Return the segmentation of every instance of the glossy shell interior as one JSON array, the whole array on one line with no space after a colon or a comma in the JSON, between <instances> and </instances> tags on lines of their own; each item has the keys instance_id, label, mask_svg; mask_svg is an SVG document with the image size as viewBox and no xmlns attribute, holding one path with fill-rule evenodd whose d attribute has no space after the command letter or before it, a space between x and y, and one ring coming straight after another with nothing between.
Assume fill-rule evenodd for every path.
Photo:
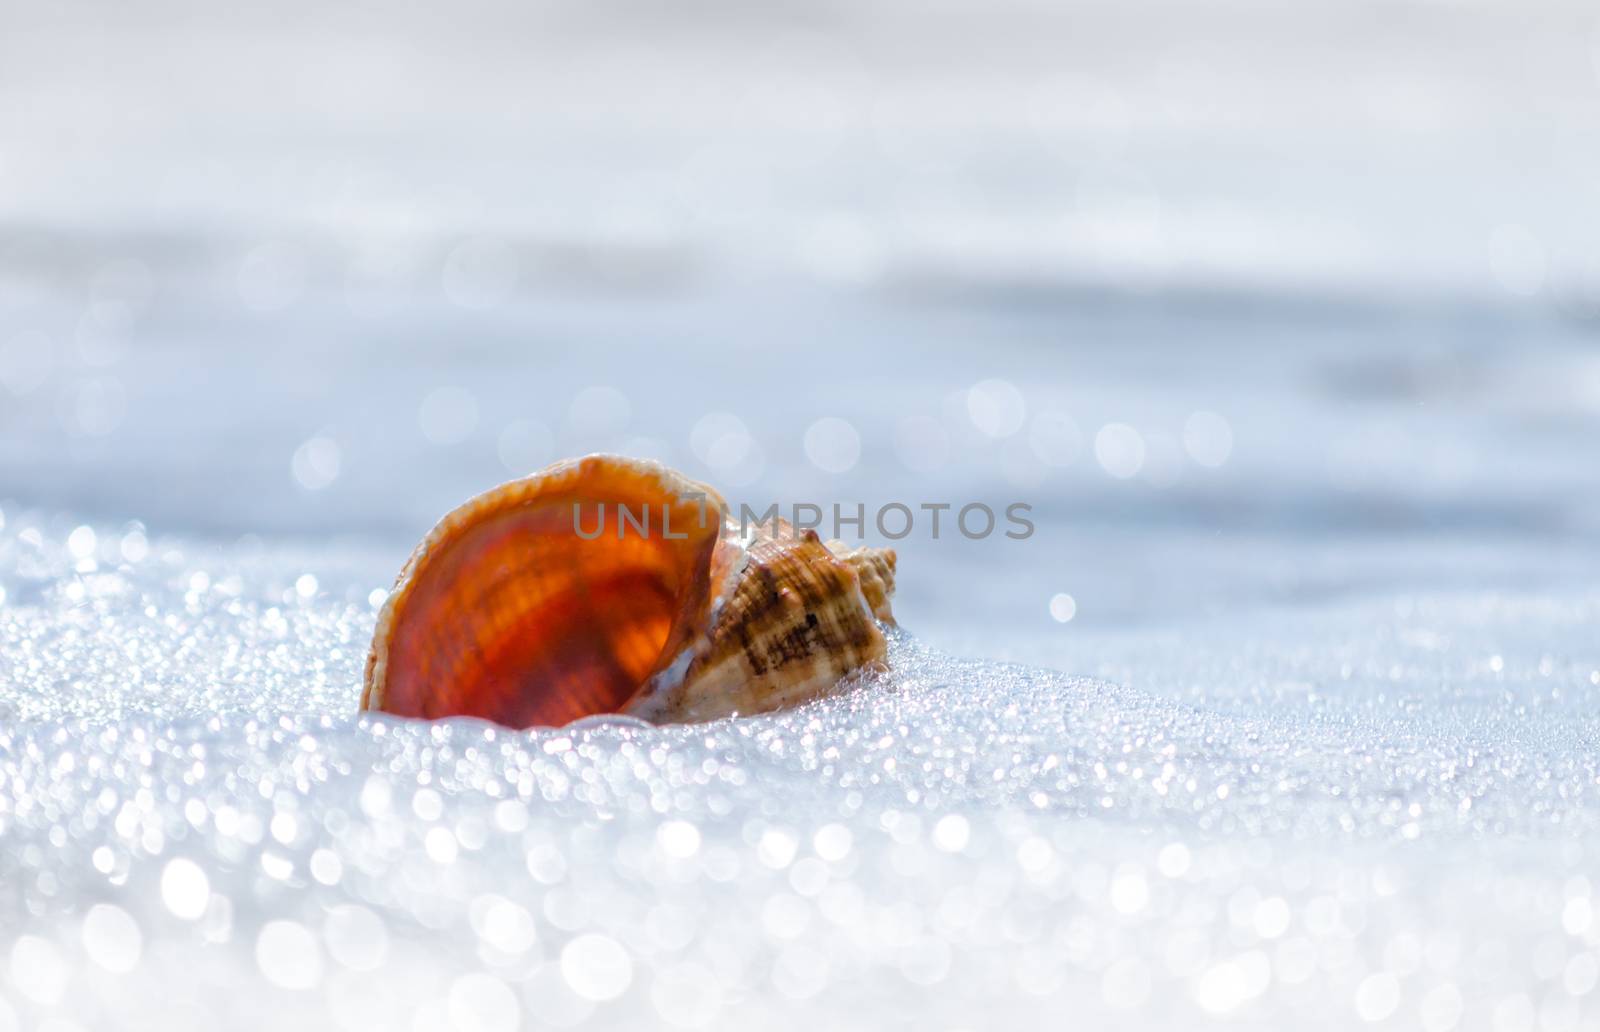
<instances>
[{"instance_id":1,"label":"glossy shell interior","mask_svg":"<svg viewBox=\"0 0 1600 1032\"><path fill-rule=\"evenodd\" d=\"M469 715L513 727L559 725L586 715L619 711L658 668L664 655L677 651L707 605L712 553L718 541L720 496L653 463L596 456L558 465L487 492L448 515L414 552L381 613L368 666L362 708L421 718ZM624 508L646 531L618 518Z\"/></svg>"}]
</instances>

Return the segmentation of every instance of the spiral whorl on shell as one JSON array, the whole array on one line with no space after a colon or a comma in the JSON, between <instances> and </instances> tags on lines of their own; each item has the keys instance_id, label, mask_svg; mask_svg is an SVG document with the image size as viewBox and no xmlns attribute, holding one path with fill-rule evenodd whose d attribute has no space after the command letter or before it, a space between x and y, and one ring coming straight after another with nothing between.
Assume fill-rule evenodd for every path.
<instances>
[{"instance_id":1,"label":"spiral whorl on shell","mask_svg":"<svg viewBox=\"0 0 1600 1032\"><path fill-rule=\"evenodd\" d=\"M564 462L477 496L445 517L414 551L380 613L366 670L362 709L423 718L471 715L509 726L560 725L584 716L623 712L657 722L698 721L788 707L827 693L848 673L886 661L886 642L877 620L890 621L896 555L889 549L849 548L775 519L740 531L717 492L650 461L598 455Z\"/></svg>"}]
</instances>

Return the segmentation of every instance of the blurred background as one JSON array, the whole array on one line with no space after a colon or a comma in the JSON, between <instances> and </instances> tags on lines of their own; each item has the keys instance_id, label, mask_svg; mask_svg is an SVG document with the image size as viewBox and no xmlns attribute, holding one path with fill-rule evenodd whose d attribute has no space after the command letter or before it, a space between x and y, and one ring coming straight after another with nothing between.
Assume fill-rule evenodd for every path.
<instances>
[{"instance_id":1,"label":"blurred background","mask_svg":"<svg viewBox=\"0 0 1600 1032\"><path fill-rule=\"evenodd\" d=\"M949 648L1085 667L1072 635L1315 602L1349 591L1593 583L1600 510L1600 20L1592 3L1551 0L1093 2L531 3L0 3L0 503L5 511L227 546L311 548L349 563L351 592L385 583L432 520L469 495L557 458L603 448L659 458L747 502L1030 503L1038 530L1027 542L918 533L901 543L903 622Z\"/></svg>"}]
</instances>

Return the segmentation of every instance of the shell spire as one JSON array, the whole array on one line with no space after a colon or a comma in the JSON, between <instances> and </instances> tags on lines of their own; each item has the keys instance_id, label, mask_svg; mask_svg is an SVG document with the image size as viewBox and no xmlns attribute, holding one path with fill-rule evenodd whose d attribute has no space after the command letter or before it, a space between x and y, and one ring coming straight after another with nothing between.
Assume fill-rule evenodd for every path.
<instances>
[{"instance_id":1,"label":"shell spire","mask_svg":"<svg viewBox=\"0 0 1600 1032\"><path fill-rule=\"evenodd\" d=\"M658 722L697 721L782 708L824 695L855 670L884 664L888 647L877 621L892 623L893 550L849 547L773 519L741 538L717 492L653 462L597 454L555 465L474 498L445 517L414 551L380 613L366 672L361 709L427 719L468 714L516 728L554 724L601 713L628 713Z\"/></svg>"}]
</instances>

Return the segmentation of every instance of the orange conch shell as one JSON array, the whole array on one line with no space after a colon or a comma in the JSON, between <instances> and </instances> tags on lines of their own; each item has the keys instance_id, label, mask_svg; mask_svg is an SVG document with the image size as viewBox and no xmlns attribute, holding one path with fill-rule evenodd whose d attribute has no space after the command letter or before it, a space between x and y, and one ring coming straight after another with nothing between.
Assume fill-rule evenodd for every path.
<instances>
[{"instance_id":1,"label":"orange conch shell","mask_svg":"<svg viewBox=\"0 0 1600 1032\"><path fill-rule=\"evenodd\" d=\"M445 517L412 554L377 620L361 708L427 719L468 714L513 727L559 725L590 714L627 713L657 722L696 721L775 710L825 694L852 671L886 661L886 643L877 621L890 622L895 556L891 550L847 547L775 519L741 534L717 492L653 462L599 455L557 464L478 496Z\"/></svg>"}]
</instances>

